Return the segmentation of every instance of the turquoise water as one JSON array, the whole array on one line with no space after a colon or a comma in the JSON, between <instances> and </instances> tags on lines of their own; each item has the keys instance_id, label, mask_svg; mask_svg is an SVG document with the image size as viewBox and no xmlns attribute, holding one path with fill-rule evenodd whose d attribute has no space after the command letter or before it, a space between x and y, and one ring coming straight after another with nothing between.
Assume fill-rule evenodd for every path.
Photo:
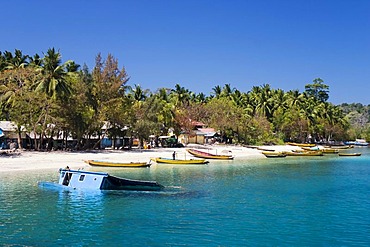
<instances>
[{"instance_id":1,"label":"turquoise water","mask_svg":"<svg viewBox=\"0 0 370 247\"><path fill-rule=\"evenodd\" d=\"M105 170L112 174L128 178L154 180L167 187L163 192L93 192L51 190L37 187L37 181L57 181L57 171L33 171L29 173L0 173L0 245L23 246L181 246L354 246L370 246L370 148L357 148L352 152L363 152L361 157L339 157L335 155L327 155L323 157L313 157L252 160L214 161L204 166L188 166L154 165L150 168Z\"/></svg>"}]
</instances>

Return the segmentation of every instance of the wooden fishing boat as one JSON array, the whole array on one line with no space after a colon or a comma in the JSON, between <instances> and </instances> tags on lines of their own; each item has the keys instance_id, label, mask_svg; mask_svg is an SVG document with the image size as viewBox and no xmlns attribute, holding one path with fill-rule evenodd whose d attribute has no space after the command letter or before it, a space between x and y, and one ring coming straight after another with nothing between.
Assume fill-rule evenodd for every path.
<instances>
[{"instance_id":1,"label":"wooden fishing boat","mask_svg":"<svg viewBox=\"0 0 370 247\"><path fill-rule=\"evenodd\" d=\"M338 153L339 156L349 156L347 157L354 156L361 156L361 153Z\"/></svg>"},{"instance_id":2,"label":"wooden fishing boat","mask_svg":"<svg viewBox=\"0 0 370 247\"><path fill-rule=\"evenodd\" d=\"M330 148L320 148L317 146L313 147L300 147L305 151L320 151L324 154L336 154L340 151L338 149Z\"/></svg>"},{"instance_id":3,"label":"wooden fishing boat","mask_svg":"<svg viewBox=\"0 0 370 247\"><path fill-rule=\"evenodd\" d=\"M202 158L205 159L215 159L230 160L234 158L232 155L224 155L214 154L207 152L202 151L194 149L186 149L189 153L196 157Z\"/></svg>"},{"instance_id":4,"label":"wooden fishing boat","mask_svg":"<svg viewBox=\"0 0 370 247\"><path fill-rule=\"evenodd\" d=\"M339 149L345 149L354 148L354 146L352 145L342 145L334 146L336 145L332 146L324 146L324 148L328 148Z\"/></svg>"},{"instance_id":5,"label":"wooden fishing boat","mask_svg":"<svg viewBox=\"0 0 370 247\"><path fill-rule=\"evenodd\" d=\"M264 148L261 147L257 147L257 150L268 152L273 152L276 150L272 149Z\"/></svg>"},{"instance_id":6,"label":"wooden fishing boat","mask_svg":"<svg viewBox=\"0 0 370 247\"><path fill-rule=\"evenodd\" d=\"M286 152L282 152L288 156L323 156L323 152L321 151L290 151Z\"/></svg>"},{"instance_id":7,"label":"wooden fishing boat","mask_svg":"<svg viewBox=\"0 0 370 247\"><path fill-rule=\"evenodd\" d=\"M270 151L265 151L261 153L263 154L268 158L282 158L286 157L286 154L282 152Z\"/></svg>"},{"instance_id":8,"label":"wooden fishing boat","mask_svg":"<svg viewBox=\"0 0 370 247\"><path fill-rule=\"evenodd\" d=\"M187 159L189 160L175 159L164 158L158 157L160 158L154 158L150 159L158 163L170 164L185 165L195 165L206 164L210 162L203 159Z\"/></svg>"},{"instance_id":9,"label":"wooden fishing boat","mask_svg":"<svg viewBox=\"0 0 370 247\"><path fill-rule=\"evenodd\" d=\"M316 145L317 144L303 143L293 143L290 142L286 143L286 144L294 146L305 147L315 147Z\"/></svg>"},{"instance_id":10,"label":"wooden fishing boat","mask_svg":"<svg viewBox=\"0 0 370 247\"><path fill-rule=\"evenodd\" d=\"M145 162L115 162L111 161L93 160L86 160L85 163L87 163L92 166L109 167L148 167L152 164Z\"/></svg>"},{"instance_id":11,"label":"wooden fishing boat","mask_svg":"<svg viewBox=\"0 0 370 247\"><path fill-rule=\"evenodd\" d=\"M323 153L324 154L335 154L339 153L339 150L337 149L329 148L325 148L321 150Z\"/></svg>"},{"instance_id":12,"label":"wooden fishing boat","mask_svg":"<svg viewBox=\"0 0 370 247\"><path fill-rule=\"evenodd\" d=\"M303 147L305 146L301 147L301 149L303 149L305 151L318 151L321 149L317 146L309 147Z\"/></svg>"},{"instance_id":13,"label":"wooden fishing boat","mask_svg":"<svg viewBox=\"0 0 370 247\"><path fill-rule=\"evenodd\" d=\"M73 190L78 189L101 190L126 190L149 191L155 191L160 190L165 187L161 185L154 181L133 180L131 179L122 178L110 175L108 173L98 172L85 171L81 170L71 170L68 168L58 170L60 173L58 183L48 182L39 182L40 187L48 188L69 189Z\"/></svg>"}]
</instances>

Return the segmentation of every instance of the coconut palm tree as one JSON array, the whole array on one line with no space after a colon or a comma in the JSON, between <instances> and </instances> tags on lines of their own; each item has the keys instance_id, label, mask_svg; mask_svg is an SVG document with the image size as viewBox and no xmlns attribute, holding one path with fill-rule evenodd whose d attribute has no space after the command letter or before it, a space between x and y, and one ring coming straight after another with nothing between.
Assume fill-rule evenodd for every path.
<instances>
[{"instance_id":1,"label":"coconut palm tree","mask_svg":"<svg viewBox=\"0 0 370 247\"><path fill-rule=\"evenodd\" d=\"M11 59L9 59L6 61L6 65L5 69L12 70L12 69L23 68L27 66L28 64L28 60L29 56L27 55L23 55L22 51L17 49L15 49L14 56L10 55Z\"/></svg>"},{"instance_id":2,"label":"coconut palm tree","mask_svg":"<svg viewBox=\"0 0 370 247\"><path fill-rule=\"evenodd\" d=\"M137 101L143 101L147 98L148 90L143 90L141 86L136 84L135 83L134 88L133 88L129 86L129 90L130 92L128 96L133 99Z\"/></svg>"},{"instance_id":3,"label":"coconut palm tree","mask_svg":"<svg viewBox=\"0 0 370 247\"><path fill-rule=\"evenodd\" d=\"M41 91L46 93L49 97L56 98L64 96L69 96L71 93L71 88L66 79L66 75L67 73L66 68L66 64L62 64L61 59L61 54L53 48L49 48L43 59L43 66L39 69L41 73L40 79L35 86L36 91Z\"/></svg>"},{"instance_id":4,"label":"coconut palm tree","mask_svg":"<svg viewBox=\"0 0 370 247\"><path fill-rule=\"evenodd\" d=\"M190 98L190 92L189 90L182 87L178 84L176 84L175 87L175 89L173 89L171 94L173 95L175 102L175 106L177 106L184 105L184 104L188 105Z\"/></svg>"},{"instance_id":5,"label":"coconut palm tree","mask_svg":"<svg viewBox=\"0 0 370 247\"><path fill-rule=\"evenodd\" d=\"M33 55L35 56L31 56L29 57L30 63L29 61L29 66L37 68L42 66L43 64L43 59L37 54Z\"/></svg>"},{"instance_id":6,"label":"coconut palm tree","mask_svg":"<svg viewBox=\"0 0 370 247\"><path fill-rule=\"evenodd\" d=\"M220 97L222 90L222 88L218 85L213 88L212 89L213 93L211 94L215 95L213 96L217 98Z\"/></svg>"},{"instance_id":7,"label":"coconut palm tree","mask_svg":"<svg viewBox=\"0 0 370 247\"><path fill-rule=\"evenodd\" d=\"M256 113L266 117L266 118L270 120L272 116L272 107L273 109L272 102L272 92L271 88L269 84L265 84L261 87L253 87L252 90L252 98L255 102L255 111Z\"/></svg>"}]
</instances>

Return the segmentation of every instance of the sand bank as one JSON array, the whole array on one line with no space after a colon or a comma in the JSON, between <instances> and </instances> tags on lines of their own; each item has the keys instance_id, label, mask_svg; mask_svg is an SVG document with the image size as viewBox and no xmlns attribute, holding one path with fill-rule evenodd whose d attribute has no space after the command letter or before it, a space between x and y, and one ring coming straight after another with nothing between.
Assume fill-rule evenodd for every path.
<instances>
[{"instance_id":1,"label":"sand bank","mask_svg":"<svg viewBox=\"0 0 370 247\"><path fill-rule=\"evenodd\" d=\"M84 152L62 152L56 151L50 152L18 151L17 154L7 155L0 156L0 172L18 171L54 169L58 169L62 167L68 166L73 169L87 168L91 167L83 161L91 159L98 160L120 161L133 162L149 162L150 158L155 157L162 157L171 158L173 151L176 151L177 159L189 159L194 157L187 152L186 148L194 148L205 149L211 153L220 154L231 154L236 158L234 160L252 158L265 158L261 150L252 147L230 146L219 145L205 146L192 146L190 145L185 148L157 148L148 150L143 150L133 149L128 151L126 150L107 150ZM296 148L292 146L262 146L261 149L273 149L278 151L289 150Z\"/></svg>"}]
</instances>

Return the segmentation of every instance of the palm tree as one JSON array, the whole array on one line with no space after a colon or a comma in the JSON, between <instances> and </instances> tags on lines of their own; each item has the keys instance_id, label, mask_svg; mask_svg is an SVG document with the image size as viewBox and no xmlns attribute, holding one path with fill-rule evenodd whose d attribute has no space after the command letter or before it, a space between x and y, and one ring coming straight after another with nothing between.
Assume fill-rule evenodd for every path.
<instances>
[{"instance_id":1,"label":"palm tree","mask_svg":"<svg viewBox=\"0 0 370 247\"><path fill-rule=\"evenodd\" d=\"M19 68L23 68L27 66L28 65L28 61L27 61L29 57L28 55L23 55L22 51L17 49L15 49L14 56L8 56L12 58L6 61L7 66L4 68L10 70Z\"/></svg>"},{"instance_id":2,"label":"palm tree","mask_svg":"<svg viewBox=\"0 0 370 247\"><path fill-rule=\"evenodd\" d=\"M176 84L174 90L172 90L172 93L174 97L175 101L175 105L177 106L181 105L188 104L190 99L190 92L189 90L182 87L178 84Z\"/></svg>"},{"instance_id":3,"label":"palm tree","mask_svg":"<svg viewBox=\"0 0 370 247\"><path fill-rule=\"evenodd\" d=\"M291 108L292 107L300 108L305 99L305 95L300 93L299 90L291 90L287 92L286 100L287 106Z\"/></svg>"},{"instance_id":4,"label":"palm tree","mask_svg":"<svg viewBox=\"0 0 370 247\"><path fill-rule=\"evenodd\" d=\"M76 64L74 61L70 60L65 63L65 68L67 72L77 72L80 66L81 65Z\"/></svg>"},{"instance_id":5,"label":"palm tree","mask_svg":"<svg viewBox=\"0 0 370 247\"><path fill-rule=\"evenodd\" d=\"M37 68L42 66L43 65L43 61L41 57L37 54L35 54L35 55L31 57L31 56L29 57L30 63L29 61L29 66L35 67Z\"/></svg>"},{"instance_id":6,"label":"palm tree","mask_svg":"<svg viewBox=\"0 0 370 247\"><path fill-rule=\"evenodd\" d=\"M270 120L272 116L272 92L269 84L266 84L261 87L253 87L252 90L252 98L255 102L255 111Z\"/></svg>"},{"instance_id":7,"label":"palm tree","mask_svg":"<svg viewBox=\"0 0 370 247\"><path fill-rule=\"evenodd\" d=\"M216 98L219 98L221 94L222 90L222 88L218 85L213 88L212 89L213 93Z\"/></svg>"},{"instance_id":8,"label":"palm tree","mask_svg":"<svg viewBox=\"0 0 370 247\"><path fill-rule=\"evenodd\" d=\"M197 94L195 97L195 101L201 103L205 103L207 102L207 98L205 94L201 92L202 93Z\"/></svg>"},{"instance_id":9,"label":"palm tree","mask_svg":"<svg viewBox=\"0 0 370 247\"><path fill-rule=\"evenodd\" d=\"M58 51L57 53L54 48L50 48L47 52L43 59L43 65L40 69L41 74L41 78L39 82L35 85L36 87L36 91L41 91L46 93L49 97L56 98L63 96L69 96L71 93L71 89L70 85L66 82L66 75L67 73L65 69L66 64L62 64L61 59L61 55Z\"/></svg>"},{"instance_id":10,"label":"palm tree","mask_svg":"<svg viewBox=\"0 0 370 247\"><path fill-rule=\"evenodd\" d=\"M235 89L231 89L231 85L229 84L225 84L223 88L220 96L227 97L228 97L232 94Z\"/></svg>"},{"instance_id":11,"label":"palm tree","mask_svg":"<svg viewBox=\"0 0 370 247\"><path fill-rule=\"evenodd\" d=\"M130 92L129 94L129 98L130 97L137 101L143 101L147 98L147 94L148 90L143 90L140 85L135 84L134 87L135 88L129 87Z\"/></svg>"}]
</instances>

